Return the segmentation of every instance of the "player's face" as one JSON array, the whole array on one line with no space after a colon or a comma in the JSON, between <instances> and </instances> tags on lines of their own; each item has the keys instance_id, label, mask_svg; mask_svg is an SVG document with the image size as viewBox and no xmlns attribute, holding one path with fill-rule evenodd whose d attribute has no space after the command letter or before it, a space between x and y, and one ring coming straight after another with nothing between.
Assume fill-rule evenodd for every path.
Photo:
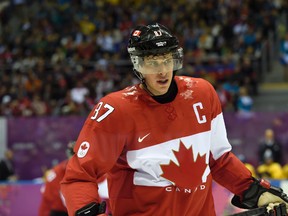
<instances>
[{"instance_id":1,"label":"player's face","mask_svg":"<svg viewBox=\"0 0 288 216\"><path fill-rule=\"evenodd\" d=\"M170 52L169 54L153 56L148 56L144 58L144 61L143 70L145 70L145 74L143 74L148 89L152 94L156 96L165 94L167 92L172 81L173 75L173 60L172 55Z\"/></svg>"}]
</instances>

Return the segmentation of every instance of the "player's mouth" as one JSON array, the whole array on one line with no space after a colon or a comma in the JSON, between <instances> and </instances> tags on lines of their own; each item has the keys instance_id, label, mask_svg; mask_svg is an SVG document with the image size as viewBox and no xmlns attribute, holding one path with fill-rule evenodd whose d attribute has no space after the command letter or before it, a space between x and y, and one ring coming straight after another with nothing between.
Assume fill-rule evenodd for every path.
<instances>
[{"instance_id":1,"label":"player's mouth","mask_svg":"<svg viewBox=\"0 0 288 216\"><path fill-rule=\"evenodd\" d=\"M158 80L157 83L161 85L164 85L168 83L168 79L161 79L163 80Z\"/></svg>"}]
</instances>

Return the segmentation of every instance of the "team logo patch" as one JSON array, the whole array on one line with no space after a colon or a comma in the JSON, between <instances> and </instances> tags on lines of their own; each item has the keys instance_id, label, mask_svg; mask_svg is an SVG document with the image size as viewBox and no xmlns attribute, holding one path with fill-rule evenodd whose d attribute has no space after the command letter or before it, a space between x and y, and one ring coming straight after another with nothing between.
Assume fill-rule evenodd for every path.
<instances>
[{"instance_id":1,"label":"team logo patch","mask_svg":"<svg viewBox=\"0 0 288 216\"><path fill-rule=\"evenodd\" d=\"M140 30L135 30L132 35L135 36L140 36L141 32Z\"/></svg>"},{"instance_id":2,"label":"team logo patch","mask_svg":"<svg viewBox=\"0 0 288 216\"><path fill-rule=\"evenodd\" d=\"M78 150L77 155L80 159L81 158L85 157L85 156L87 153L89 149L90 145L89 143L85 141L86 142L82 142Z\"/></svg>"},{"instance_id":3,"label":"team logo patch","mask_svg":"<svg viewBox=\"0 0 288 216\"><path fill-rule=\"evenodd\" d=\"M48 182L52 182L56 177L56 173L52 170L50 170L47 172L46 179Z\"/></svg>"}]
</instances>

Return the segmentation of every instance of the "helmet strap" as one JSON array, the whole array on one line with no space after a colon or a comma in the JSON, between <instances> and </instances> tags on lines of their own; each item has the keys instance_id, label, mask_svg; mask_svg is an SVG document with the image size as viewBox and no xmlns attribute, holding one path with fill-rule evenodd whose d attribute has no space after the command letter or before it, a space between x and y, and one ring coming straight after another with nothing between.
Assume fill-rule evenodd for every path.
<instances>
[{"instance_id":1,"label":"helmet strap","mask_svg":"<svg viewBox=\"0 0 288 216\"><path fill-rule=\"evenodd\" d=\"M133 69L133 71L136 76L140 81L142 85L144 88L144 89L149 95L154 96L153 94L148 88L146 84L145 79L142 74L142 73L139 72L135 69Z\"/></svg>"},{"instance_id":2,"label":"helmet strap","mask_svg":"<svg viewBox=\"0 0 288 216\"><path fill-rule=\"evenodd\" d=\"M149 90L145 81L145 79L142 74L135 69L133 69L133 71L136 76L140 81L142 85L144 90L153 98L160 103L165 103L173 101L176 96L178 92L177 84L176 83L174 79L175 76L177 71L173 71L173 76L172 81L167 93L163 95L157 96L156 96Z\"/></svg>"},{"instance_id":3,"label":"helmet strap","mask_svg":"<svg viewBox=\"0 0 288 216\"><path fill-rule=\"evenodd\" d=\"M145 83L145 79L141 73L139 72L134 68L133 67L133 71L137 78L140 80L141 84Z\"/></svg>"}]
</instances>

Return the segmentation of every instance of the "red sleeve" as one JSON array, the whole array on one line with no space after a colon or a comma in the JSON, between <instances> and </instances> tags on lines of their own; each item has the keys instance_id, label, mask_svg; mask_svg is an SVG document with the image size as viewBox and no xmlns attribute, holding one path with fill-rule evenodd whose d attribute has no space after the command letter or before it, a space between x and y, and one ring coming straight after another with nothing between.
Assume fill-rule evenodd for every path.
<instances>
[{"instance_id":1,"label":"red sleeve","mask_svg":"<svg viewBox=\"0 0 288 216\"><path fill-rule=\"evenodd\" d=\"M42 194L39 210L38 215L41 216L49 216L50 214L50 212L51 200L47 199L45 195L43 194ZM42 186L45 187L45 186L46 185ZM44 188L43 188L44 190L46 189ZM45 192L46 191L42 192L45 193ZM42 191L42 188L41 189Z\"/></svg>"},{"instance_id":2,"label":"red sleeve","mask_svg":"<svg viewBox=\"0 0 288 216\"><path fill-rule=\"evenodd\" d=\"M122 119L125 117L117 106L122 101L116 101L119 103L114 103L112 99L107 96L96 105L87 118L80 133L74 148L75 154L69 161L67 167L65 175L61 184L61 190L64 196L69 215L74 215L75 211L92 202L100 202L98 191L98 179L110 170L115 164L120 155L123 150L128 132L125 129L125 123L128 119Z\"/></svg>"},{"instance_id":3,"label":"red sleeve","mask_svg":"<svg viewBox=\"0 0 288 216\"><path fill-rule=\"evenodd\" d=\"M253 182L251 173L246 167L231 151L232 148L227 137L227 133L223 116L220 102L216 92L210 83L209 85L212 93L210 100L212 112L211 115L212 115L211 119L213 119L211 125L211 150L210 165L212 176L215 181L229 190L233 193L241 196L242 192L246 190L250 185Z\"/></svg>"},{"instance_id":4,"label":"red sleeve","mask_svg":"<svg viewBox=\"0 0 288 216\"><path fill-rule=\"evenodd\" d=\"M243 191L245 191L250 185L253 182L251 173L239 159L231 152L227 152L215 161L212 156L210 162L211 172L214 180L221 185L226 188L233 193L239 196L241 196Z\"/></svg>"},{"instance_id":5,"label":"red sleeve","mask_svg":"<svg viewBox=\"0 0 288 216\"><path fill-rule=\"evenodd\" d=\"M39 216L49 216L51 210L66 210L66 209L60 197L60 182L62 179L64 174L65 168L67 162L63 161L52 169L48 171L46 175L45 176L45 183L39 210Z\"/></svg>"}]
</instances>

